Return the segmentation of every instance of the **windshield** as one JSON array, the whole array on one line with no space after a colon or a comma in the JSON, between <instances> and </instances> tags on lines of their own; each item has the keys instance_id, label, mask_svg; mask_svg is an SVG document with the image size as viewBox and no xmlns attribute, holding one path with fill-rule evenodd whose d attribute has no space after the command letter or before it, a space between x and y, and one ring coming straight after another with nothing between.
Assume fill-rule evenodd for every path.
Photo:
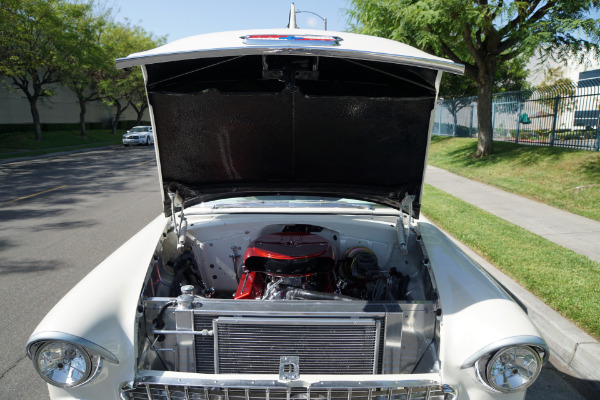
<instances>
[{"instance_id":1,"label":"windshield","mask_svg":"<svg viewBox=\"0 0 600 400\"><path fill-rule=\"evenodd\" d=\"M145 132L149 131L149 128L147 127L135 127L131 129L130 132Z\"/></svg>"},{"instance_id":2,"label":"windshield","mask_svg":"<svg viewBox=\"0 0 600 400\"><path fill-rule=\"evenodd\" d=\"M231 198L212 201L199 204L195 207L214 209L225 208L265 208L269 207L286 208L350 208L367 210L384 209L394 210L392 208L382 205L366 201L346 198L323 197L315 196L300 196L287 195L283 196L254 196Z\"/></svg>"}]
</instances>

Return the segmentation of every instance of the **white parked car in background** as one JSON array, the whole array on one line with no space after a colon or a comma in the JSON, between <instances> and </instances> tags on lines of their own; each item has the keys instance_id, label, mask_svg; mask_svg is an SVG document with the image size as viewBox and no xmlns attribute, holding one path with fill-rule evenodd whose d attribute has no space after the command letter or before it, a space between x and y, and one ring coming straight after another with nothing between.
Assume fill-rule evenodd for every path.
<instances>
[{"instance_id":1,"label":"white parked car in background","mask_svg":"<svg viewBox=\"0 0 600 400\"><path fill-rule=\"evenodd\" d=\"M123 136L123 142L124 146L135 145L149 145L154 143L154 139L153 130L152 126L135 126L126 132Z\"/></svg>"},{"instance_id":2,"label":"white parked car in background","mask_svg":"<svg viewBox=\"0 0 600 400\"><path fill-rule=\"evenodd\" d=\"M51 399L248 400L359 400L524 399L525 389L535 381L550 351L537 329L506 292L425 218L419 219L426 158L441 72L462 73L463 67L394 41L348 33L291 29L273 29L216 33L187 38L116 61L120 68L142 65L157 142L156 148L165 212L98 266L60 301L31 335L26 350L40 376L48 383Z\"/></svg>"}]
</instances>

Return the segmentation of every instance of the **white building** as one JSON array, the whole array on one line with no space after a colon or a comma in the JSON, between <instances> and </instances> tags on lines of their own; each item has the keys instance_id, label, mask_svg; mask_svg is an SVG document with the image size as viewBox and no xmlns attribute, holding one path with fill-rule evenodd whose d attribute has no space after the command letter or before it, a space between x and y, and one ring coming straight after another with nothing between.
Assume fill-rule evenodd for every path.
<instances>
[{"instance_id":1,"label":"white building","mask_svg":"<svg viewBox=\"0 0 600 400\"><path fill-rule=\"evenodd\" d=\"M55 96L41 98L37 103L41 124L61 124L68 123L79 124L80 109L77 97L71 90L60 85L54 85L50 87L56 92ZM10 88L10 82L5 79L0 85L0 125L15 124L33 124L29 101L21 90ZM103 123L107 128L115 113L113 109L99 101L87 103L86 122L91 123ZM131 120L136 121L137 115L130 106L121 117L121 121Z\"/></svg>"}]
</instances>

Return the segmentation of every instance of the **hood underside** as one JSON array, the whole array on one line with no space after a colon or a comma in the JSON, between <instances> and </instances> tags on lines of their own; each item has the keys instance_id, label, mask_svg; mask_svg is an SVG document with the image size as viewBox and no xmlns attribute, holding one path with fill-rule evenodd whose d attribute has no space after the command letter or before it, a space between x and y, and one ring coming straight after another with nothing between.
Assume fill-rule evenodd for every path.
<instances>
[{"instance_id":1,"label":"hood underside","mask_svg":"<svg viewBox=\"0 0 600 400\"><path fill-rule=\"evenodd\" d=\"M397 208L406 195L414 196L413 213L418 217L431 120L437 94L438 69L431 67L376 60L346 54L342 57L316 55L309 51L270 52L265 48L263 52L216 56L214 49L209 56L184 59L179 55L166 63L164 57L144 66L147 89L153 120L156 146L162 183L165 213L170 214L170 202L167 192L179 192L185 206L221 198L260 195L287 194L353 198L370 201Z\"/></svg>"}]
</instances>

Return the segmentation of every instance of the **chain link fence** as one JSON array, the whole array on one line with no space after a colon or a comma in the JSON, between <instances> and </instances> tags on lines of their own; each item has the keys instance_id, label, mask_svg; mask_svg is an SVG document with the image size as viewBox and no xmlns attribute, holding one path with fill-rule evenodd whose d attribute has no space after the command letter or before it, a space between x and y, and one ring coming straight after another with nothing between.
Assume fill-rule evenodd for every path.
<instances>
[{"instance_id":1,"label":"chain link fence","mask_svg":"<svg viewBox=\"0 0 600 400\"><path fill-rule=\"evenodd\" d=\"M600 78L593 78L573 83L538 89L530 91L508 92L494 95L492 109L493 139L531 145L565 147L600 151ZM433 134L438 135L462 137L477 137L477 97L466 97L439 101L437 105Z\"/></svg>"}]
</instances>

